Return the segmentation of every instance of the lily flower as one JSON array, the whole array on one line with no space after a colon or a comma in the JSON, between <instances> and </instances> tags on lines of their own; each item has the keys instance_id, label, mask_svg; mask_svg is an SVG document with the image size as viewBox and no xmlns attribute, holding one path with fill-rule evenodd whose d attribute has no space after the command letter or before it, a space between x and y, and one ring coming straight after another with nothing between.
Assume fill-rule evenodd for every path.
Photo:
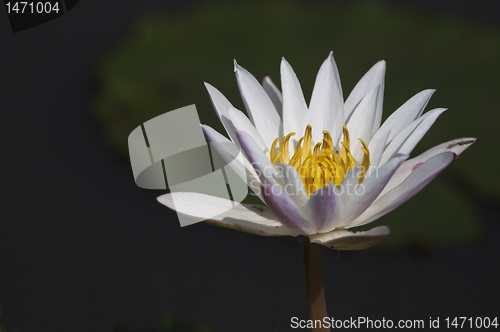
<instances>
[{"instance_id":1,"label":"lily flower","mask_svg":"<svg viewBox=\"0 0 500 332\"><path fill-rule=\"evenodd\" d=\"M248 116L236 108L212 85L205 83L214 108L228 135L228 139L207 125L202 126L207 140L215 146L222 157L231 165L235 157L224 151L224 144L235 144L243 153L244 172L234 169L262 201L262 205L235 203L233 209L212 218L217 206L227 206L227 199L198 193L178 192L161 195L158 201L179 213L197 218L210 218L207 223L265 236L307 236L311 242L338 250L354 250L367 248L378 243L390 233L387 226L379 226L367 231L353 231L349 229L367 224L392 211L420 191L474 142L476 138L461 138L440 144L412 159L408 159L411 152L436 120L447 109L437 108L424 113L424 109L435 90L430 89L419 92L395 111L381 124L386 61L379 61L364 75L344 102L338 69L331 52L319 69L309 105L307 105L298 79L289 63L283 58L281 64L281 92L267 75L261 85L250 73L235 62L234 67L239 88Z\"/></svg>"}]
</instances>

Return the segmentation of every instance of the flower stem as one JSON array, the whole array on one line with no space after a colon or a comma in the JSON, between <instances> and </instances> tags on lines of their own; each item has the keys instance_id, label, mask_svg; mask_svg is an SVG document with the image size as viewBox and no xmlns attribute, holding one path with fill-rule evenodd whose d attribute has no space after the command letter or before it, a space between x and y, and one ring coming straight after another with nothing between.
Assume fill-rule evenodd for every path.
<instances>
[{"instance_id":1,"label":"flower stem","mask_svg":"<svg viewBox=\"0 0 500 332\"><path fill-rule=\"evenodd\" d=\"M310 319L314 321L319 320L322 322L324 318L328 316L326 306L324 291L322 269L322 251L323 247L320 245L311 243L307 237L304 244L304 259L306 278L307 299ZM314 332L330 332L329 328L318 327L311 330Z\"/></svg>"}]
</instances>

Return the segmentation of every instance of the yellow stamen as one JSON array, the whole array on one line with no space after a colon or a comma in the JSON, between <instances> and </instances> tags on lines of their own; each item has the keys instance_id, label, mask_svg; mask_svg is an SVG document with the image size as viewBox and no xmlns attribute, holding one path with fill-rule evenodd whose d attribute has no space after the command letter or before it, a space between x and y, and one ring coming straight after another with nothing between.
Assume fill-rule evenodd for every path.
<instances>
[{"instance_id":1,"label":"yellow stamen","mask_svg":"<svg viewBox=\"0 0 500 332\"><path fill-rule=\"evenodd\" d=\"M328 149L333 149L333 141L329 132L325 130L326 131L323 131L324 136L323 139L323 149L330 148Z\"/></svg>"},{"instance_id":2,"label":"yellow stamen","mask_svg":"<svg viewBox=\"0 0 500 332\"><path fill-rule=\"evenodd\" d=\"M281 154L281 152L279 152L273 156L273 159L271 159L272 164L275 165L277 161Z\"/></svg>"},{"instance_id":3,"label":"yellow stamen","mask_svg":"<svg viewBox=\"0 0 500 332\"><path fill-rule=\"evenodd\" d=\"M302 156L302 160L304 160L311 155L312 155L311 151L312 137L312 128L309 124L306 128L305 134L304 137L304 144Z\"/></svg>"},{"instance_id":4,"label":"yellow stamen","mask_svg":"<svg viewBox=\"0 0 500 332\"><path fill-rule=\"evenodd\" d=\"M324 173L324 184L327 185L328 185L328 182L331 178L332 172L330 171L330 167L326 167L323 169Z\"/></svg>"},{"instance_id":5,"label":"yellow stamen","mask_svg":"<svg viewBox=\"0 0 500 332\"><path fill-rule=\"evenodd\" d=\"M368 171L370 164L370 154L368 148L368 147L364 141L360 139L357 139L362 143L363 147L361 148L364 153L363 159L361 165L361 170L359 178L359 183L360 185L363 181L367 171Z\"/></svg>"},{"instance_id":6,"label":"yellow stamen","mask_svg":"<svg viewBox=\"0 0 500 332\"><path fill-rule=\"evenodd\" d=\"M356 166L354 159L351 154L348 146L343 141L342 143L342 147L343 145L342 151L344 155L344 157L343 158L341 154L341 158L344 162L345 165L344 168L345 175L351 169Z\"/></svg>"},{"instance_id":7,"label":"yellow stamen","mask_svg":"<svg viewBox=\"0 0 500 332\"><path fill-rule=\"evenodd\" d=\"M321 174L322 172L320 167L316 167L315 169L314 180L314 186L311 192L311 193L321 188Z\"/></svg>"},{"instance_id":8,"label":"yellow stamen","mask_svg":"<svg viewBox=\"0 0 500 332\"><path fill-rule=\"evenodd\" d=\"M295 168L297 168L297 164L299 163L299 160L301 156L302 152L302 148L299 148L294 154L291 159L289 164Z\"/></svg>"},{"instance_id":9,"label":"yellow stamen","mask_svg":"<svg viewBox=\"0 0 500 332\"><path fill-rule=\"evenodd\" d=\"M340 158L345 161L347 161L347 157L348 159L347 152L350 147L350 140L348 130L346 126L343 126L343 131L344 139L342 143L341 144L342 146L340 154ZM347 162L345 163L348 164Z\"/></svg>"},{"instance_id":10,"label":"yellow stamen","mask_svg":"<svg viewBox=\"0 0 500 332\"><path fill-rule=\"evenodd\" d=\"M308 125L302 138L295 144L293 156L290 159L289 152L290 138L296 134L292 133L285 136L279 144L279 151L275 154L277 144L280 141L278 137L272 144L270 155L271 162L275 165L279 159L282 165L286 163L295 168L301 177L308 195L321 188L328 186L328 182L332 180L336 187L340 185L345 175L350 170L357 165L350 151L350 139L348 130L346 126L343 127L343 140L336 149L341 153L335 153L332 137L328 131L323 131L323 138L322 142L317 142L312 149L312 127ZM370 165L370 154L367 146L363 140L359 139L362 145L363 157L361 164L361 172L359 178L359 184L362 183Z\"/></svg>"},{"instance_id":11,"label":"yellow stamen","mask_svg":"<svg viewBox=\"0 0 500 332\"><path fill-rule=\"evenodd\" d=\"M297 150L301 148L301 144L304 139L304 137L303 137L301 138L300 138L296 145L295 152L299 151Z\"/></svg>"},{"instance_id":12,"label":"yellow stamen","mask_svg":"<svg viewBox=\"0 0 500 332\"><path fill-rule=\"evenodd\" d=\"M293 135L294 137L295 133L290 133L282 139L279 149L280 154L281 152L281 157L280 157L282 165L284 163L288 163L289 161L289 140Z\"/></svg>"},{"instance_id":13,"label":"yellow stamen","mask_svg":"<svg viewBox=\"0 0 500 332\"><path fill-rule=\"evenodd\" d=\"M319 157L320 151L320 150L322 143L317 143L314 148L313 156L316 158Z\"/></svg>"},{"instance_id":14,"label":"yellow stamen","mask_svg":"<svg viewBox=\"0 0 500 332\"><path fill-rule=\"evenodd\" d=\"M275 154L276 146L279 141L279 137L277 138L276 138L272 144L270 151L270 160L273 160ZM274 165L274 162L273 163Z\"/></svg>"}]
</instances>

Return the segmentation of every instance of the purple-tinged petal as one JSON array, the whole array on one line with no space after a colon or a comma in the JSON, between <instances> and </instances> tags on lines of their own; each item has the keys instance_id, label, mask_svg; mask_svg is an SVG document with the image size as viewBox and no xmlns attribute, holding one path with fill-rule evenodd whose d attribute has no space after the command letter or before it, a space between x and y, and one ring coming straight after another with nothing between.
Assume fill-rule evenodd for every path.
<instances>
[{"instance_id":1,"label":"purple-tinged petal","mask_svg":"<svg viewBox=\"0 0 500 332\"><path fill-rule=\"evenodd\" d=\"M375 201L397 169L408 156L406 155L398 155L373 172L356 188L356 192L351 197L345 207L342 216L342 224L347 228L351 227L349 224L358 217Z\"/></svg>"},{"instance_id":2,"label":"purple-tinged petal","mask_svg":"<svg viewBox=\"0 0 500 332\"><path fill-rule=\"evenodd\" d=\"M261 181L273 185L282 186L282 180L278 172L275 167L271 162L268 156L264 154L258 145L251 136L244 132L237 131L237 137L240 142L242 150L250 162Z\"/></svg>"},{"instance_id":3,"label":"purple-tinged petal","mask_svg":"<svg viewBox=\"0 0 500 332\"><path fill-rule=\"evenodd\" d=\"M310 236L310 241L313 243L317 243L335 250L359 250L368 248L377 244L390 234L390 229L386 226L378 226L368 231L354 232L341 229L342 230L337 230L327 233L314 235Z\"/></svg>"},{"instance_id":4,"label":"purple-tinged petal","mask_svg":"<svg viewBox=\"0 0 500 332\"><path fill-rule=\"evenodd\" d=\"M269 147L267 147L261 136L257 130L248 118L240 111L233 107L231 107L228 112L231 121L235 129L239 131L245 132L251 136L252 138L259 146L264 153L269 153Z\"/></svg>"},{"instance_id":5,"label":"purple-tinged petal","mask_svg":"<svg viewBox=\"0 0 500 332\"><path fill-rule=\"evenodd\" d=\"M307 235L315 233L313 226L309 220L304 215L302 211L292 199L286 195L281 186L270 185L263 182L261 185L262 195L266 204L282 224L298 234Z\"/></svg>"},{"instance_id":6,"label":"purple-tinged petal","mask_svg":"<svg viewBox=\"0 0 500 332\"><path fill-rule=\"evenodd\" d=\"M234 153L234 150L240 151L237 149L233 149L232 142L209 126L205 125L201 125L205 135L210 144L210 146L215 148L219 154L235 172L250 188L257 196L262 199L260 195L260 182L259 177L246 157L241 153Z\"/></svg>"},{"instance_id":7,"label":"purple-tinged petal","mask_svg":"<svg viewBox=\"0 0 500 332\"><path fill-rule=\"evenodd\" d=\"M222 198L198 193L184 192L177 192L163 195L157 198L160 203L181 214L197 219L202 219L209 218L202 222L258 235L267 236L278 236L285 235L296 236L298 235L282 225L265 205L243 204L235 202Z\"/></svg>"},{"instance_id":8,"label":"purple-tinged petal","mask_svg":"<svg viewBox=\"0 0 500 332\"><path fill-rule=\"evenodd\" d=\"M355 193L354 189L358 186L359 182L359 176L361 173L361 166L357 166L348 171L344 177L341 183L339 188L340 196L343 202L343 206L346 207L349 203L349 201L354 193Z\"/></svg>"},{"instance_id":9,"label":"purple-tinged petal","mask_svg":"<svg viewBox=\"0 0 500 332\"><path fill-rule=\"evenodd\" d=\"M295 168L287 164L283 164L281 173L284 183L284 188L285 192L300 208L304 208L310 197L307 194L302 180Z\"/></svg>"},{"instance_id":10,"label":"purple-tinged petal","mask_svg":"<svg viewBox=\"0 0 500 332\"><path fill-rule=\"evenodd\" d=\"M436 146L430 149L416 157L406 161L398 169L382 192L379 198L380 198L388 192L400 184L415 170L429 159L441 153L448 151L454 152L457 156L461 154L477 140L477 138L462 138L449 141Z\"/></svg>"},{"instance_id":11,"label":"purple-tinged petal","mask_svg":"<svg viewBox=\"0 0 500 332\"><path fill-rule=\"evenodd\" d=\"M343 210L343 202L337 189L333 182L329 181L329 185L327 187L319 189L312 193L304 209L304 213L310 221L311 220L316 230L316 232L321 233L329 232L338 227L341 220L340 218Z\"/></svg>"},{"instance_id":12,"label":"purple-tinged petal","mask_svg":"<svg viewBox=\"0 0 500 332\"><path fill-rule=\"evenodd\" d=\"M444 152L431 158L418 168L399 185L387 193L375 202L361 215L349 226L354 227L363 225L377 219L395 209L415 195L431 181L455 159L456 155L452 152Z\"/></svg>"}]
</instances>

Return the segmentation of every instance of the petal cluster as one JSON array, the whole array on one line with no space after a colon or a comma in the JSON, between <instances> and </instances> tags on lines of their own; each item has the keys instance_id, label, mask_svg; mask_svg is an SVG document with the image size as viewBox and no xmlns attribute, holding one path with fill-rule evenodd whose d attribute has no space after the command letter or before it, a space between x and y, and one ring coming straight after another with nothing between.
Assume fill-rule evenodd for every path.
<instances>
[{"instance_id":1,"label":"petal cluster","mask_svg":"<svg viewBox=\"0 0 500 332\"><path fill-rule=\"evenodd\" d=\"M214 144L219 153L248 185L251 190L263 201L262 205L236 203L234 208L206 222L264 236L308 236L312 242L340 250L364 249L377 243L390 233L386 226L376 227L368 231L354 232L348 229L366 224L377 219L396 208L417 193L473 143L476 138L461 138L441 144L412 159L408 158L413 149L445 109L439 108L423 112L434 90L420 91L395 111L381 124L384 91L385 61L378 62L364 75L344 102L338 69L331 52L319 69L309 105L305 101L300 83L290 64L283 58L281 64L281 92L267 75L261 84L250 73L235 62L235 73L247 115L237 109L214 87L205 83L214 108L230 139L203 124L204 132L209 142L222 144ZM161 203L183 214L198 218L210 215L211 208L227 203L225 199L197 193L170 193L157 198ZM227 143L233 143L243 151L243 165L236 165L233 156L223 150Z\"/></svg>"}]
</instances>

